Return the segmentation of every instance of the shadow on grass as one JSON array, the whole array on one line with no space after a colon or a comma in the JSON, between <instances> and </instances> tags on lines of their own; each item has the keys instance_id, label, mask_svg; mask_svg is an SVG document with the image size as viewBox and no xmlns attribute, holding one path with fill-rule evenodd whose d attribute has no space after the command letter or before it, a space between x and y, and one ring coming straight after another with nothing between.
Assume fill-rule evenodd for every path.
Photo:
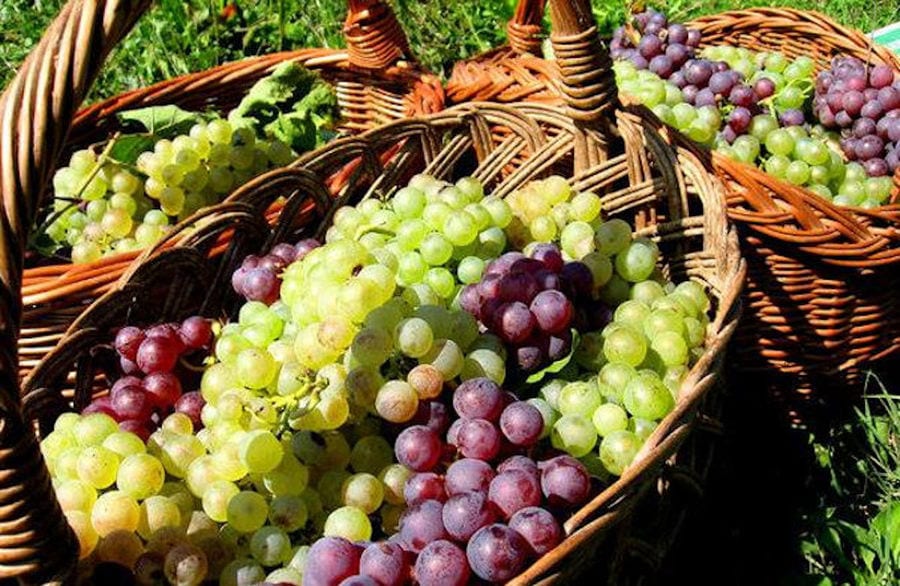
<instances>
[{"instance_id":1,"label":"shadow on grass","mask_svg":"<svg viewBox=\"0 0 900 586\"><path fill-rule=\"evenodd\" d=\"M819 583L807 576L808 565L801 550L801 536L811 528L807 517L816 514L829 487L817 462L810 435L827 439L828 432L855 419L854 407L862 402L848 399L821 405L809 420L810 428L792 427L782 401L774 399L761 379L731 376L723 417L725 429L714 464L707 480L704 498L695 504L673 548L668 555L656 583L704 585L797 585ZM898 388L900 369L896 363L876 368L886 388Z\"/></svg>"}]
</instances>

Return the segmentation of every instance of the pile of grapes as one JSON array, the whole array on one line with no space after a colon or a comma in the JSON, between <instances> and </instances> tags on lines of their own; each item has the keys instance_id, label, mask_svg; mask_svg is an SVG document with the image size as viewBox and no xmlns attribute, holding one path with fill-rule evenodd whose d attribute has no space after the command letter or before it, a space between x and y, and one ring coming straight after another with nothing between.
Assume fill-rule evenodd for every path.
<instances>
[{"instance_id":1,"label":"pile of grapes","mask_svg":"<svg viewBox=\"0 0 900 586\"><path fill-rule=\"evenodd\" d=\"M41 445L63 508L81 544L80 574L97 582L152 584L403 584L443 585L507 581L564 540L563 520L629 466L659 422L673 409L688 369L702 353L710 303L699 282L670 283L660 275L656 243L633 235L626 221L602 218L598 196L576 192L558 176L528 184L505 200L486 194L478 180L466 177L452 184L421 174L391 197L339 208L324 241L276 244L266 255L246 257L231 279L234 289L246 299L233 323L219 324L194 316L178 324L120 328L112 342L120 357L121 376L82 413L63 414ZM191 377L207 351L199 382Z\"/></svg>"},{"instance_id":2,"label":"pile of grapes","mask_svg":"<svg viewBox=\"0 0 900 586\"><path fill-rule=\"evenodd\" d=\"M855 58L836 58L831 69L814 76L814 61L804 55L792 61L778 52L756 53L742 48L715 46L699 51L700 32L669 21L662 13L648 11L634 15L634 26L620 27L615 32L610 48L620 92L651 108L662 121L686 134L689 138L744 163L756 165L775 177L800 185L837 204L872 208L888 202L893 185L891 177L900 167L900 76L885 65L869 67Z\"/></svg>"},{"instance_id":3,"label":"pile of grapes","mask_svg":"<svg viewBox=\"0 0 900 586\"><path fill-rule=\"evenodd\" d=\"M93 147L76 151L53 178L54 199L51 212L38 231L40 237L33 244L43 252L57 254L60 249L69 249L72 263L87 263L112 254L142 249L158 241L171 227L170 222L184 219L201 208L216 203L255 176L293 161L296 152L314 147L330 132L331 118L325 115L334 108L335 98L330 88L301 66L291 63L281 66L250 89L244 100L227 119L185 112L172 105L119 114L126 121L138 120L146 131L113 137L98 154ZM313 139L295 137L312 129ZM297 109L303 109L303 117L299 121Z\"/></svg>"}]
</instances>

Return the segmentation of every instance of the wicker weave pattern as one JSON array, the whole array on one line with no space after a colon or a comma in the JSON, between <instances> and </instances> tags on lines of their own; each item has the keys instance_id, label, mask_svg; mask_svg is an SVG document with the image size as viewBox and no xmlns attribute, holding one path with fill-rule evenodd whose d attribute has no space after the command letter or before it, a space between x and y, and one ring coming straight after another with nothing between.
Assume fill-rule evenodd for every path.
<instances>
[{"instance_id":1,"label":"wicker weave pattern","mask_svg":"<svg viewBox=\"0 0 900 586\"><path fill-rule=\"evenodd\" d=\"M0 577L27 574L34 580L53 581L64 575L76 559L77 543L53 495L48 473L34 436L22 418L19 401L16 345L21 315L20 289L25 241L33 221L40 194L47 182L76 106L83 99L105 56L147 6L150 1L88 1L74 0L62 11L0 99L0 186L3 204L0 228L0 470Z\"/></svg>"},{"instance_id":2,"label":"wicker weave pattern","mask_svg":"<svg viewBox=\"0 0 900 586\"><path fill-rule=\"evenodd\" d=\"M344 31L348 50L303 49L242 60L197 73L190 74L124 93L81 110L75 117L66 145L67 152L104 140L118 129L116 114L125 110L164 104L175 104L189 110L213 109L227 111L234 107L253 84L283 62L297 62L316 71L335 86L344 122L342 131L353 134L399 118L440 111L444 106L444 93L438 78L422 70L413 62L402 60L410 57L408 44L393 12L380 0L360 0L351 2ZM21 294L26 308L20 340L20 366L23 376L57 343L66 328L85 306L115 283L125 269L140 253L122 253L84 265L60 263L26 269ZM342 175L337 175L335 189L339 186Z\"/></svg>"}]
</instances>

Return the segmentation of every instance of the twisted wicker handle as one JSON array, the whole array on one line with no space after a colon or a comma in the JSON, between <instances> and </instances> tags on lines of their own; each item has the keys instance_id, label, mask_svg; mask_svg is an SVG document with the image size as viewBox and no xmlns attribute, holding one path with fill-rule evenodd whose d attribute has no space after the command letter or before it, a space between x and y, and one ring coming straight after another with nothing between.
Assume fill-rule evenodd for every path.
<instances>
[{"instance_id":1,"label":"twisted wicker handle","mask_svg":"<svg viewBox=\"0 0 900 586\"><path fill-rule=\"evenodd\" d=\"M507 24L507 34L508 42L513 51L520 55L529 55L541 56L541 44L542 22L545 6L545 0L518 0L513 17Z\"/></svg>"},{"instance_id":2,"label":"twisted wicker handle","mask_svg":"<svg viewBox=\"0 0 900 586\"><path fill-rule=\"evenodd\" d=\"M29 581L43 582L66 579L74 567L79 547L52 491L51 481L33 430L22 418L18 384L16 343L21 315L20 291L24 250L40 199L51 174L74 115L109 52L150 4L150 0L70 0L23 64L14 80L0 97L0 196L2 200L2 223L0 227L0 503L0 577L23 577Z\"/></svg>"},{"instance_id":3,"label":"twisted wicker handle","mask_svg":"<svg viewBox=\"0 0 900 586\"><path fill-rule=\"evenodd\" d=\"M376 70L386 68L405 58L410 60L412 57L407 38L392 9L383 0L348 0L348 13L343 29L350 62L357 67Z\"/></svg>"},{"instance_id":4,"label":"twisted wicker handle","mask_svg":"<svg viewBox=\"0 0 900 586\"><path fill-rule=\"evenodd\" d=\"M557 83L566 105L567 115L572 118L580 132L575 134L575 171L587 169L606 159L606 141L615 118L613 113L619 104L611 58L600 42L598 31L589 0L550 0L550 11L552 31L550 37L559 73Z\"/></svg>"}]
</instances>

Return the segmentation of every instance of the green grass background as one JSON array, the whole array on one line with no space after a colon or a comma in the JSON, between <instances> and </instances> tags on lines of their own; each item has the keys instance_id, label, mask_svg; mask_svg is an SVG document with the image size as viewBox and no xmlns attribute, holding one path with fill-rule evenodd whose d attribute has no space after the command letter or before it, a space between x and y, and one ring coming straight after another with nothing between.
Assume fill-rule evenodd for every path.
<instances>
[{"instance_id":1,"label":"green grass background","mask_svg":"<svg viewBox=\"0 0 900 586\"><path fill-rule=\"evenodd\" d=\"M346 11L347 0L158 0L112 56L94 87L92 99L105 97L181 74L201 70L245 56L262 54L284 48L343 46L341 27ZM475 55L503 42L505 35L505 23L511 16L516 0L389 0L397 12L418 58L429 69L446 77L455 61ZM668 2L650 2L678 20L744 7L779 4L824 12L844 24L866 31L900 20L900 3L891 0L709 0L672 0ZM0 0L0 84L5 85L61 6L63 0ZM623 21L627 6L624 2L594 0L594 9L601 27L607 32ZM231 1L238 7L238 15L227 20L221 17L223 6Z\"/></svg>"}]
</instances>

